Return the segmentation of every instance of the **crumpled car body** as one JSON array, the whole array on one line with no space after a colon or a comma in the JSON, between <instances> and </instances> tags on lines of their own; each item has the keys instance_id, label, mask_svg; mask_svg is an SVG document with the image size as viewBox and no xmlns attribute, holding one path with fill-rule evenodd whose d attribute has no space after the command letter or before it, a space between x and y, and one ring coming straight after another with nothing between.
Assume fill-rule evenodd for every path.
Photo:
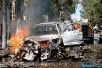
<instances>
[{"instance_id":1,"label":"crumpled car body","mask_svg":"<svg viewBox=\"0 0 102 68\"><path fill-rule=\"evenodd\" d=\"M21 52L21 54L23 54L22 56L24 60L27 60L27 61L33 61L34 59L38 60L40 56L39 56L39 49L40 49L40 46L38 42L35 41L35 40L28 40L28 39L25 39L23 44L22 44L23 45L22 48L20 49L21 51L20 52ZM38 57L38 58L35 58ZM23 54L24 53L24 54Z\"/></svg>"},{"instance_id":2,"label":"crumpled car body","mask_svg":"<svg viewBox=\"0 0 102 68\"><path fill-rule=\"evenodd\" d=\"M59 39L60 41L61 36L60 38L59 30L56 24L57 23L51 22L47 23L43 23L34 25L36 26L31 27L30 31L31 29L30 33L30 37L27 38L30 39L34 40L38 42L44 41L48 41L49 39L50 43L53 39L53 42L57 43L55 44L60 44Z\"/></svg>"},{"instance_id":3,"label":"crumpled car body","mask_svg":"<svg viewBox=\"0 0 102 68\"><path fill-rule=\"evenodd\" d=\"M48 22L50 23L44 23L38 24L34 26L29 30L31 30L31 34L30 37L27 38L30 39L34 40L41 43L40 44L43 42L44 44L44 41L48 41L49 39L50 43L52 41L59 45L60 44L66 46L75 45L79 45L83 43L82 38L83 40L82 32L79 31L75 29L73 25L75 24L73 23L67 23L63 25L62 24L61 22L61 25L58 21L58 23L52 22ZM62 25L63 27L61 27ZM64 29L62 28L64 27ZM61 44L62 43L64 44Z\"/></svg>"},{"instance_id":4,"label":"crumpled car body","mask_svg":"<svg viewBox=\"0 0 102 68\"><path fill-rule=\"evenodd\" d=\"M50 54L51 49L53 49L57 48L57 44L58 46L61 42L59 41L61 40L60 37L61 39L57 26L56 28L56 24L53 22L49 23L45 23L37 24L35 26L31 27L30 32L30 36L26 38L25 37L25 42L27 40L39 42L37 43L40 45L41 49L41 60L43 60L47 59L49 54Z\"/></svg>"},{"instance_id":5,"label":"crumpled car body","mask_svg":"<svg viewBox=\"0 0 102 68\"><path fill-rule=\"evenodd\" d=\"M39 45L41 48L41 60L44 61L42 60L47 60L49 57L50 55L51 59L54 55L57 55L58 48L57 50L58 46L63 45L61 46L65 45L64 46L74 45L78 45L82 44L83 41L81 41L82 39L82 32L80 32L76 30L75 31L72 25L73 24L67 24L67 28L66 26L63 30L63 32L60 26L59 27L59 23L49 22L50 23L45 23L37 24L34 26L30 28L30 36L24 39L26 40L24 41L28 40L32 41L36 41ZM56 50L56 54L51 55L51 51L54 51L52 50ZM37 51L37 47L36 50L34 51ZM26 57L28 55L27 53Z\"/></svg>"},{"instance_id":6,"label":"crumpled car body","mask_svg":"<svg viewBox=\"0 0 102 68\"><path fill-rule=\"evenodd\" d=\"M46 49L46 46L49 46L49 43L47 42L51 42L52 39L54 41L55 39L56 44L58 40L56 39L58 39L58 35L54 34L50 34L52 35L48 35L38 36L32 36L27 38L27 39L34 40L38 42L43 49L45 47ZM45 46L44 45L45 43Z\"/></svg>"}]
</instances>

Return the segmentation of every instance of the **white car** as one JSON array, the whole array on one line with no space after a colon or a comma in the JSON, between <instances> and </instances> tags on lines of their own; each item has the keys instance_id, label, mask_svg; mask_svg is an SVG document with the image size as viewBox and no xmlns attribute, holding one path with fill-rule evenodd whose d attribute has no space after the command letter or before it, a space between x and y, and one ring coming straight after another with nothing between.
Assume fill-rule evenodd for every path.
<instances>
[{"instance_id":1,"label":"white car","mask_svg":"<svg viewBox=\"0 0 102 68\"><path fill-rule=\"evenodd\" d=\"M28 39L33 40L43 44L44 43L45 44L47 42L49 41L47 40L55 42L56 44L60 44L59 40L61 37L60 33L59 32L59 28L58 28L56 23L52 22L48 22L50 23L44 23L36 24L35 26L31 27L30 32L30 36L25 39ZM41 45L42 47L44 46L42 45Z\"/></svg>"},{"instance_id":2,"label":"white car","mask_svg":"<svg viewBox=\"0 0 102 68\"><path fill-rule=\"evenodd\" d=\"M66 26L67 27L63 26L65 27L62 31L62 28L61 28L59 23L51 22L47 23L43 23L37 24L35 26L31 27L30 32L30 36L26 38L25 37L25 42L29 42L29 43L26 44L29 45L30 45L31 49L33 48L33 45L32 46L31 48L31 44L30 42L32 42L32 43L35 42L33 43L37 42L36 45L38 43L38 47L37 45L34 46L35 49L33 50L36 54L38 53L37 50L40 45L41 49L41 59L42 61L48 59L48 55L49 57L50 55L54 57L54 55L56 55L58 50L57 48L59 48L56 46L60 45L65 46L75 45L79 45L82 44L82 33L76 30L74 30L73 25L74 24L65 24ZM35 56L31 54L33 53L29 54L27 54L25 58L26 59L31 60L33 59L27 59L31 56L30 55L33 57ZM51 50L52 52L53 53L54 50L54 52L54 53L55 54L49 54L52 53L50 52ZM54 49L56 49L56 50L55 52Z\"/></svg>"},{"instance_id":3,"label":"white car","mask_svg":"<svg viewBox=\"0 0 102 68\"><path fill-rule=\"evenodd\" d=\"M43 61L49 58L48 55L49 57L52 50L53 49L57 49L57 45L61 44L61 36L59 32L59 30L56 23L52 22L48 22L50 23L43 23L37 24L31 27L29 31L30 31L30 36L26 38L25 37L25 41L30 40L28 41L34 42L35 42L35 41L39 43L41 50L41 60ZM56 52L55 56L57 54ZM26 57L29 58L29 56ZM35 48L37 49L36 46Z\"/></svg>"},{"instance_id":4,"label":"white car","mask_svg":"<svg viewBox=\"0 0 102 68\"><path fill-rule=\"evenodd\" d=\"M33 40L34 40L38 42L40 42L48 40L55 42L57 44L61 44L61 46L63 41L64 46L77 45L79 45L83 43L82 38L82 32L79 31L74 29L73 23L69 23L63 24L53 22L50 22L46 23L36 24L36 25L32 27L30 34L31 33L30 37L27 38ZM62 26L65 28L60 27Z\"/></svg>"}]
</instances>

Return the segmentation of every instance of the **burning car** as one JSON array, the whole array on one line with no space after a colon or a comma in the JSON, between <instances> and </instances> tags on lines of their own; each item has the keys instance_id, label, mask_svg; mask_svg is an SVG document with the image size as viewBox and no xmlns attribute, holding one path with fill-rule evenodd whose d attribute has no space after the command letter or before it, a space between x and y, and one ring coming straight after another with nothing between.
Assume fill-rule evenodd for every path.
<instances>
[{"instance_id":1,"label":"burning car","mask_svg":"<svg viewBox=\"0 0 102 68\"><path fill-rule=\"evenodd\" d=\"M45 23L37 24L34 26L30 28L30 36L24 39L26 40L24 41L28 40L33 41L31 40L37 41L40 45L42 54L41 52L41 60L45 60L48 59L48 58L50 55L53 49L54 52L54 48L57 52L57 46L61 44L61 35L59 34L59 30L56 24L57 23L51 22L49 23Z\"/></svg>"},{"instance_id":2,"label":"burning car","mask_svg":"<svg viewBox=\"0 0 102 68\"><path fill-rule=\"evenodd\" d=\"M24 59L32 61L34 60L35 61L39 60L39 61L43 60L41 61L47 60L51 58L52 60L52 58L56 58L58 54L62 53L61 51L65 50L67 49L63 49L64 47L64 46L68 45L72 45L81 44L82 41L80 41L82 38L82 34L76 30L74 29L73 24L67 24L67 27L66 27L62 30L59 23L51 22L47 23L43 23L37 24L29 28L29 31L28 28L24 27L23 29L18 30L15 34L11 36L10 43L11 47L10 47L11 52L16 53L14 54L19 54ZM59 46L63 47L62 50L58 49L60 48Z\"/></svg>"},{"instance_id":3,"label":"burning car","mask_svg":"<svg viewBox=\"0 0 102 68\"><path fill-rule=\"evenodd\" d=\"M73 24L74 25L75 24L69 23L65 24L66 26L62 31L62 29L60 25L60 23L56 22L58 23L52 22L48 22L50 23L44 23L36 24L36 25L31 27L30 30L30 36L26 38L25 37L25 41L27 40L34 41L38 42L41 48L41 60L45 60L49 58L55 57L59 50L59 48L58 50L59 46L63 47L66 46L75 45L79 45L83 43L84 42L80 40L82 40L82 32L80 32L74 28Z\"/></svg>"},{"instance_id":4,"label":"burning car","mask_svg":"<svg viewBox=\"0 0 102 68\"><path fill-rule=\"evenodd\" d=\"M50 23L44 23L38 24L32 27L31 26L30 33L30 37L27 38L31 39L35 39L34 40L39 42L41 44L43 40L44 41L53 40L53 42L56 42L54 43L59 44L59 38L61 38L59 32L59 30L56 24L57 23L51 22L52 23L48 22ZM42 45L41 46L43 48L48 46L46 45L47 46Z\"/></svg>"}]
</instances>

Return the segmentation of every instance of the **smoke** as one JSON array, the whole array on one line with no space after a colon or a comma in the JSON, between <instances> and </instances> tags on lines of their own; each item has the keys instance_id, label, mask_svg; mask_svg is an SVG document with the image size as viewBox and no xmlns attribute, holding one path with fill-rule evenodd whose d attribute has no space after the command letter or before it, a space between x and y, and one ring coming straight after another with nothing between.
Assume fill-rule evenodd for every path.
<instances>
[{"instance_id":1,"label":"smoke","mask_svg":"<svg viewBox=\"0 0 102 68\"><path fill-rule=\"evenodd\" d=\"M44 21L44 17L48 17L49 20L50 18L50 17L54 16L50 13L52 13L51 9L50 0L23 0L25 1L21 0L17 0L17 1L16 5L17 3L16 7L17 5L16 10L16 15L17 13L16 18L17 20L15 25L13 25L13 28L10 28L14 31L12 32L13 34L16 28L17 30L18 25L19 27L23 27L23 25L27 24L29 28L30 27L31 27L38 23L43 23ZM20 23L19 21L20 18ZM25 2L26 1L28 2ZM50 16L47 16L48 15Z\"/></svg>"},{"instance_id":2,"label":"smoke","mask_svg":"<svg viewBox=\"0 0 102 68\"><path fill-rule=\"evenodd\" d=\"M26 21L29 25L33 25L37 23L40 23L42 20L42 13L41 4L40 0L30 0L27 5L27 7L25 7L24 15L25 15L27 20Z\"/></svg>"},{"instance_id":3,"label":"smoke","mask_svg":"<svg viewBox=\"0 0 102 68\"><path fill-rule=\"evenodd\" d=\"M49 0L28 0L27 5L27 7L25 7L24 14L27 18L27 22L29 25L33 25L37 23L41 23L45 21L45 17L44 19L45 16L47 20L47 16L49 20L47 21L50 21L50 17L52 17L52 16L51 12L52 14L51 6L51 1Z\"/></svg>"},{"instance_id":4,"label":"smoke","mask_svg":"<svg viewBox=\"0 0 102 68\"><path fill-rule=\"evenodd\" d=\"M30 26L29 27L32 25L37 24L35 23L40 23L42 20L42 13L41 4L41 0L27 0L29 1L25 0L16 0L16 23L11 23L12 28L10 28L11 32L14 33L14 32L18 26L22 26L26 24ZM19 20L20 23L18 23ZM25 22L24 20L25 18ZM25 6L25 4L26 4L26 5Z\"/></svg>"}]
</instances>

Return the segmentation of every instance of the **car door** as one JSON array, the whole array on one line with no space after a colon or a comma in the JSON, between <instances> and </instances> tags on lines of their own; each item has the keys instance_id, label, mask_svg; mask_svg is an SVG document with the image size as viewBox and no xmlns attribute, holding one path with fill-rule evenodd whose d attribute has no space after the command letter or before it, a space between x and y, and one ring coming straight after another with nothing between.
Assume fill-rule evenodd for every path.
<instances>
[{"instance_id":1,"label":"car door","mask_svg":"<svg viewBox=\"0 0 102 68\"><path fill-rule=\"evenodd\" d=\"M80 40L80 33L76 30L74 30L74 28L72 24L71 24L69 25L67 26L69 27L66 27L61 35L63 40L64 45L73 45L74 43L72 42L76 42Z\"/></svg>"}]
</instances>

